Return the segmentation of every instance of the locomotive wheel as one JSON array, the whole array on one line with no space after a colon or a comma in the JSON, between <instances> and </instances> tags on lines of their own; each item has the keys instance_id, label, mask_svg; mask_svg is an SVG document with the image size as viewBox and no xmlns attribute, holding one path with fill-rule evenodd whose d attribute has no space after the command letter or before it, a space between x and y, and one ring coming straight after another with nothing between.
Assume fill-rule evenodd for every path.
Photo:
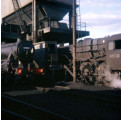
<instances>
[{"instance_id":1,"label":"locomotive wheel","mask_svg":"<svg viewBox=\"0 0 121 120\"><path fill-rule=\"evenodd\" d=\"M94 74L92 66L88 64L84 66L82 70L82 77L81 77L83 82L86 84L89 84L94 85L95 81L95 75L94 77L93 72Z\"/></svg>"},{"instance_id":2,"label":"locomotive wheel","mask_svg":"<svg viewBox=\"0 0 121 120\"><path fill-rule=\"evenodd\" d=\"M97 73L96 79L97 79L99 83L103 83L104 79L105 79L104 72L105 68L105 64L103 62L101 65L100 63L96 69L96 75Z\"/></svg>"}]
</instances>

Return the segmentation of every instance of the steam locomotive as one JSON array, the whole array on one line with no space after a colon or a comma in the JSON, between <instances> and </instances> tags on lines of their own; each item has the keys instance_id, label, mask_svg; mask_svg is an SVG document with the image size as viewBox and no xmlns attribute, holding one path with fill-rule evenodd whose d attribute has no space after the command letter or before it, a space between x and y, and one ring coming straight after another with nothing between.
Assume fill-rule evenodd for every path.
<instances>
[{"instance_id":1,"label":"steam locomotive","mask_svg":"<svg viewBox=\"0 0 121 120\"><path fill-rule=\"evenodd\" d=\"M2 44L1 47L1 65L2 77L7 77L6 79L9 80L9 79L12 75L17 76L18 79L22 78L23 80L23 76L29 78L27 77L31 78L33 77L34 79L39 78L39 82L40 80L41 82L44 77L47 78L49 77L50 80L54 79L55 76L58 71L60 71L61 67L58 63L57 44L57 42L53 41L52 42L46 41L41 42L33 43L29 41L23 40L24 41L19 41L15 43ZM8 77L9 76L10 76L9 78ZM4 79L3 81L5 81Z\"/></svg>"},{"instance_id":2,"label":"steam locomotive","mask_svg":"<svg viewBox=\"0 0 121 120\"><path fill-rule=\"evenodd\" d=\"M118 34L114 35L102 38L95 39L89 38L84 39L84 41L79 41L76 45L76 53L77 79L82 81L83 83L88 84L95 84L95 82L96 80L101 81L103 81L105 75L103 75L107 66L108 66L111 72L116 73L118 73L120 77L121 75L121 34ZM59 56L60 63L62 64L64 69L66 69L66 71L72 75L73 65L72 60L72 56L73 50L72 52L73 46L71 45L67 46L63 46L58 48Z\"/></svg>"},{"instance_id":3,"label":"steam locomotive","mask_svg":"<svg viewBox=\"0 0 121 120\"><path fill-rule=\"evenodd\" d=\"M43 71L38 68L36 68L34 61L33 63L34 59L33 60L35 50L33 45L32 42L24 40L22 41L17 41L16 43L12 43L2 44L1 47L1 70L3 81L8 81L11 77L16 76L20 77L23 76L27 77L27 76L32 74L30 73L34 73L37 74L42 72Z\"/></svg>"}]
</instances>

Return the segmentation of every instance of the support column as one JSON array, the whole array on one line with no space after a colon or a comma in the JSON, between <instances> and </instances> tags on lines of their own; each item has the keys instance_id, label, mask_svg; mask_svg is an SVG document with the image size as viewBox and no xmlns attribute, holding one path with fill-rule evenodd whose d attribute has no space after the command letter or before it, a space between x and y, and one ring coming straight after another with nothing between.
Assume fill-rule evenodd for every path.
<instances>
[{"instance_id":1,"label":"support column","mask_svg":"<svg viewBox=\"0 0 121 120\"><path fill-rule=\"evenodd\" d=\"M34 44L36 41L37 35L36 24L37 20L36 19L36 0L33 0L32 5L32 37Z\"/></svg>"},{"instance_id":2,"label":"support column","mask_svg":"<svg viewBox=\"0 0 121 120\"><path fill-rule=\"evenodd\" d=\"M73 82L76 82L76 0L73 0Z\"/></svg>"},{"instance_id":3,"label":"support column","mask_svg":"<svg viewBox=\"0 0 121 120\"><path fill-rule=\"evenodd\" d=\"M69 29L73 28L72 27L72 10L70 10L69 13Z\"/></svg>"}]
</instances>

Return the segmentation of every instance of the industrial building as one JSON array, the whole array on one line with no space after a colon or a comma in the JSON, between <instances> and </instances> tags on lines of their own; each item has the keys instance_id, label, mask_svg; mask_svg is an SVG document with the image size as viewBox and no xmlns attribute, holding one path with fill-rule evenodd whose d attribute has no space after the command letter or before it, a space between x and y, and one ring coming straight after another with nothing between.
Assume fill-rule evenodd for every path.
<instances>
[{"instance_id":1,"label":"industrial building","mask_svg":"<svg viewBox=\"0 0 121 120\"><path fill-rule=\"evenodd\" d=\"M21 31L19 26L25 26L27 27L27 31L29 31L29 40L32 40L32 35L33 35L32 31L33 29L33 25L31 24L36 21L36 26L35 24L36 30L34 31L36 34L36 38L35 42L46 41L57 41L57 43L72 43L72 0L36 0L36 20L34 20L33 17L33 9L32 0L20 0L18 1L20 9L15 6L14 0L2 0L2 42L13 42L17 40L17 39L20 35ZM86 31L86 27L85 30L77 30L76 33L76 38L79 38L84 37L89 35L89 31ZM69 16L69 20L68 23L70 24L60 22L68 12ZM20 18L23 22L24 21L25 24L21 23ZM79 7L77 3L76 7ZM19 9L16 11L14 10ZM18 18L17 16L18 13Z\"/></svg>"}]
</instances>

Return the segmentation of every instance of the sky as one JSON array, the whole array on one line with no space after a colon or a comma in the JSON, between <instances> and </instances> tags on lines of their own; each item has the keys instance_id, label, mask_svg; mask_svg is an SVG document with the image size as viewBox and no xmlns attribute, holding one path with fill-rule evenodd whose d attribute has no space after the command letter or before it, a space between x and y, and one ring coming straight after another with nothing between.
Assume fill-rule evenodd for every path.
<instances>
[{"instance_id":1,"label":"sky","mask_svg":"<svg viewBox=\"0 0 121 120\"><path fill-rule=\"evenodd\" d=\"M104 37L108 35L112 35L114 34L121 33L121 0L80 0L80 6L81 20L82 22L86 22L86 30L91 32L89 37L94 38ZM77 0L78 3L79 0Z\"/></svg>"}]
</instances>

